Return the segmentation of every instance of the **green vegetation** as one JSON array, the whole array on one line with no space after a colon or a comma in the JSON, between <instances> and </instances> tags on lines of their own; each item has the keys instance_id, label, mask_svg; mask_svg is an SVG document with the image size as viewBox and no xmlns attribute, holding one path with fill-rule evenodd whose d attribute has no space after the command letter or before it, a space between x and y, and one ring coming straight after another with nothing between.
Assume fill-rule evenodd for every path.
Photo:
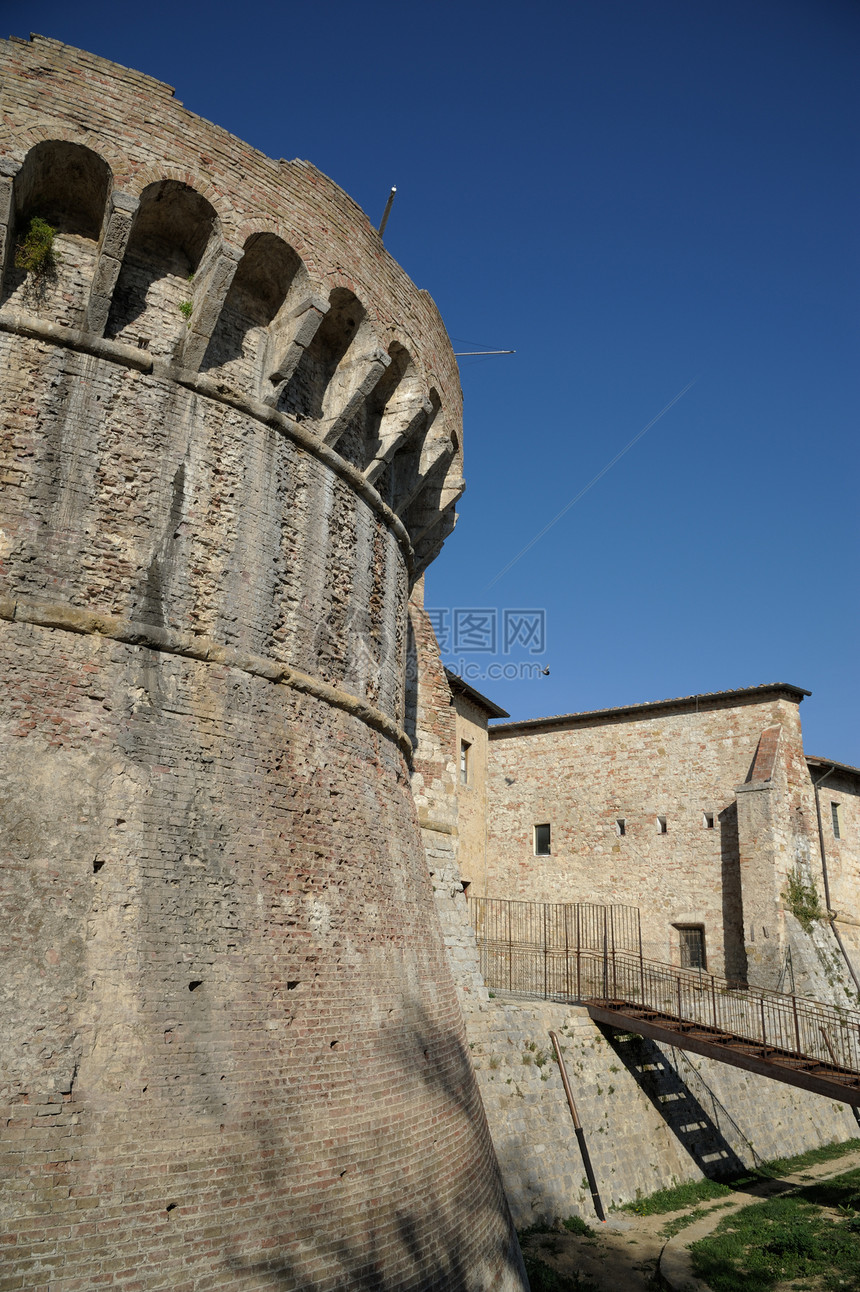
<instances>
[{"instance_id":1,"label":"green vegetation","mask_svg":"<svg viewBox=\"0 0 860 1292\"><path fill-rule=\"evenodd\" d=\"M683 1215L675 1217L664 1225L660 1231L661 1235L667 1239L671 1238L706 1215L731 1205L733 1201L729 1200L707 1210L696 1208L692 1211Z\"/></svg>"},{"instance_id":2,"label":"green vegetation","mask_svg":"<svg viewBox=\"0 0 860 1292\"><path fill-rule=\"evenodd\" d=\"M800 1188L789 1196L777 1197L748 1207L723 1220L714 1233L692 1246L694 1272L717 1292L769 1292L789 1280L814 1280L815 1287L827 1292L857 1292L860 1288L860 1170L855 1169L835 1178Z\"/></svg>"},{"instance_id":3,"label":"green vegetation","mask_svg":"<svg viewBox=\"0 0 860 1292\"><path fill-rule=\"evenodd\" d=\"M762 1165L757 1173L766 1178L780 1177L819 1163L837 1159L850 1152L860 1149L860 1139L856 1137L841 1143L826 1145L789 1158L775 1159Z\"/></svg>"},{"instance_id":4,"label":"green vegetation","mask_svg":"<svg viewBox=\"0 0 860 1292\"><path fill-rule=\"evenodd\" d=\"M35 216L30 221L26 232L17 242L14 261L16 268L22 269L36 279L49 277L55 273L57 261L54 245L56 230L41 217Z\"/></svg>"},{"instance_id":5,"label":"green vegetation","mask_svg":"<svg viewBox=\"0 0 860 1292\"><path fill-rule=\"evenodd\" d=\"M193 311L193 303L189 300L184 300L179 305L179 311L187 321L190 318Z\"/></svg>"},{"instance_id":6,"label":"green vegetation","mask_svg":"<svg viewBox=\"0 0 860 1292\"><path fill-rule=\"evenodd\" d=\"M824 918L817 890L811 880L805 879L799 869L795 868L788 876L784 897L787 909L794 915L807 933L811 931L813 923Z\"/></svg>"},{"instance_id":7,"label":"green vegetation","mask_svg":"<svg viewBox=\"0 0 860 1292\"><path fill-rule=\"evenodd\" d=\"M585 1237L595 1237L595 1230L589 1225L580 1216L572 1215L562 1221L563 1228L571 1233L578 1234Z\"/></svg>"},{"instance_id":8,"label":"green vegetation","mask_svg":"<svg viewBox=\"0 0 860 1292\"><path fill-rule=\"evenodd\" d=\"M553 1268L538 1256L526 1252L523 1257L532 1292L597 1292L592 1282L576 1272L571 1275L563 1275Z\"/></svg>"},{"instance_id":9,"label":"green vegetation","mask_svg":"<svg viewBox=\"0 0 860 1292\"><path fill-rule=\"evenodd\" d=\"M860 1148L860 1138L853 1138L842 1143L824 1146L789 1158L777 1159L763 1164L754 1171L720 1181L705 1179L686 1183L658 1191L644 1198L625 1204L620 1208L641 1215L663 1214L692 1207L709 1200L729 1195L754 1183L791 1174L815 1164L835 1159Z\"/></svg>"},{"instance_id":10,"label":"green vegetation","mask_svg":"<svg viewBox=\"0 0 860 1292\"><path fill-rule=\"evenodd\" d=\"M692 1181L658 1191L646 1197L623 1205L620 1209L630 1211L640 1215L657 1215L685 1209L709 1200L730 1195L733 1191L727 1184L707 1179ZM748 1182L753 1177L746 1177Z\"/></svg>"}]
</instances>

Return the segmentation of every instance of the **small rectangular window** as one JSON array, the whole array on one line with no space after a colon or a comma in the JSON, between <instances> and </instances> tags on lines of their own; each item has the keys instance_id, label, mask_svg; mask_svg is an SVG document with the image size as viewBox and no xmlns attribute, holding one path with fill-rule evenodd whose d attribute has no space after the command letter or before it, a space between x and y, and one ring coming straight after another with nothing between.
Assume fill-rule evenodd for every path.
<instances>
[{"instance_id":1,"label":"small rectangular window","mask_svg":"<svg viewBox=\"0 0 860 1292\"><path fill-rule=\"evenodd\" d=\"M831 809L833 833L835 839L841 839L840 803L831 802Z\"/></svg>"},{"instance_id":2,"label":"small rectangular window","mask_svg":"<svg viewBox=\"0 0 860 1292\"><path fill-rule=\"evenodd\" d=\"M461 741L460 748L460 782L464 785L468 784L469 778L469 761L470 743L466 741Z\"/></svg>"},{"instance_id":3,"label":"small rectangular window","mask_svg":"<svg viewBox=\"0 0 860 1292\"><path fill-rule=\"evenodd\" d=\"M665 834L668 832L667 823L667 818L663 816L657 816L657 831L661 834Z\"/></svg>"},{"instance_id":4,"label":"small rectangular window","mask_svg":"<svg viewBox=\"0 0 860 1292\"><path fill-rule=\"evenodd\" d=\"M539 824L534 826L534 851L536 856L547 856L551 855L551 829L550 824Z\"/></svg>"},{"instance_id":5,"label":"small rectangular window","mask_svg":"<svg viewBox=\"0 0 860 1292\"><path fill-rule=\"evenodd\" d=\"M706 964L704 930L702 926L678 926L680 941L680 960L682 968L697 969L706 969Z\"/></svg>"},{"instance_id":6,"label":"small rectangular window","mask_svg":"<svg viewBox=\"0 0 860 1292\"><path fill-rule=\"evenodd\" d=\"M703 824L705 828L713 829L715 825L715 818L714 813L705 812L703 815Z\"/></svg>"},{"instance_id":7,"label":"small rectangular window","mask_svg":"<svg viewBox=\"0 0 860 1292\"><path fill-rule=\"evenodd\" d=\"M616 832L618 836L624 836L626 833L626 819L620 818L616 820Z\"/></svg>"}]
</instances>

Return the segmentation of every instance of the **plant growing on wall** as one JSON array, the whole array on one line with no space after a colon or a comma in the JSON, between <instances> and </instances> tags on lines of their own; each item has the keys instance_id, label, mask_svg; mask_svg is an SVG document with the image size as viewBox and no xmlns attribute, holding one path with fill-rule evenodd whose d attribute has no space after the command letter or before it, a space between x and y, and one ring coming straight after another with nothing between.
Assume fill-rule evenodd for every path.
<instances>
[{"instance_id":1,"label":"plant growing on wall","mask_svg":"<svg viewBox=\"0 0 860 1292\"><path fill-rule=\"evenodd\" d=\"M814 922L823 919L824 915L821 907L817 890L811 880L804 877L797 867L788 875L784 898L786 909L797 918L805 932L809 933Z\"/></svg>"},{"instance_id":2,"label":"plant growing on wall","mask_svg":"<svg viewBox=\"0 0 860 1292\"><path fill-rule=\"evenodd\" d=\"M15 266L37 279L49 277L55 272L57 261L54 245L56 231L47 221L35 215L30 221L27 229L23 236L18 240L15 252Z\"/></svg>"},{"instance_id":3,"label":"plant growing on wall","mask_svg":"<svg viewBox=\"0 0 860 1292\"><path fill-rule=\"evenodd\" d=\"M189 300L184 300L179 305L180 312L187 321L191 316L193 309L193 303Z\"/></svg>"}]
</instances>

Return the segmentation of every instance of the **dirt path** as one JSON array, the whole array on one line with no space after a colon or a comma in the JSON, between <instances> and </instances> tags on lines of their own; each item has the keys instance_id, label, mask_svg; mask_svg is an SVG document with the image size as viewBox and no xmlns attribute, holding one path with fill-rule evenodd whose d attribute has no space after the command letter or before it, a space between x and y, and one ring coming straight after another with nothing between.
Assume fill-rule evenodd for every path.
<instances>
[{"instance_id":1,"label":"dirt path","mask_svg":"<svg viewBox=\"0 0 860 1292\"><path fill-rule=\"evenodd\" d=\"M624 1213L611 1213L605 1225L593 1220L594 1238L562 1231L532 1235L523 1241L523 1251L538 1257L570 1283L571 1289L592 1287L607 1292L653 1292L659 1285L656 1279L657 1267L661 1251L667 1240L659 1233L670 1216L639 1217Z\"/></svg>"},{"instance_id":2,"label":"dirt path","mask_svg":"<svg viewBox=\"0 0 860 1292\"><path fill-rule=\"evenodd\" d=\"M762 1181L738 1193L671 1213L643 1217L627 1212L611 1212L605 1225L591 1218L593 1237L561 1231L531 1235L523 1240L523 1252L539 1258L566 1281L565 1292L655 1292L658 1288L705 1286L692 1278L686 1244L705 1236L729 1212L811 1181L827 1179L860 1166L860 1152L855 1151L778 1179ZM695 1222L680 1230L677 1236L668 1241L663 1231L670 1222L695 1215ZM663 1278L658 1280L658 1264Z\"/></svg>"}]
</instances>

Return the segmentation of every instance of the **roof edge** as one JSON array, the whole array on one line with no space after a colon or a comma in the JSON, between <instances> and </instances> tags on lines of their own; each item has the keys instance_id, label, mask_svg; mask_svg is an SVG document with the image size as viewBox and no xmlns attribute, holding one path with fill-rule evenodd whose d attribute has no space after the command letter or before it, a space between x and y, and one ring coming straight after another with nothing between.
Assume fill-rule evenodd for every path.
<instances>
[{"instance_id":1,"label":"roof edge","mask_svg":"<svg viewBox=\"0 0 860 1292\"><path fill-rule=\"evenodd\" d=\"M808 766L823 767L829 767L834 770L839 771L855 776L860 777L860 768L831 759L812 755L805 755L805 760Z\"/></svg>"},{"instance_id":2,"label":"roof edge","mask_svg":"<svg viewBox=\"0 0 860 1292\"><path fill-rule=\"evenodd\" d=\"M487 713L492 718L508 718L510 714L467 683L457 674L445 667L445 672L452 694L460 694Z\"/></svg>"},{"instance_id":3,"label":"roof edge","mask_svg":"<svg viewBox=\"0 0 860 1292\"><path fill-rule=\"evenodd\" d=\"M801 703L804 697L811 695L810 691L789 683L768 683L753 687L709 693L704 693L624 706L495 724L489 728L491 737L517 734L521 731L546 729L568 725L587 725L591 722L608 718L628 716L637 717L676 707L711 707L717 702L728 700L750 700L770 694L782 694Z\"/></svg>"}]
</instances>

